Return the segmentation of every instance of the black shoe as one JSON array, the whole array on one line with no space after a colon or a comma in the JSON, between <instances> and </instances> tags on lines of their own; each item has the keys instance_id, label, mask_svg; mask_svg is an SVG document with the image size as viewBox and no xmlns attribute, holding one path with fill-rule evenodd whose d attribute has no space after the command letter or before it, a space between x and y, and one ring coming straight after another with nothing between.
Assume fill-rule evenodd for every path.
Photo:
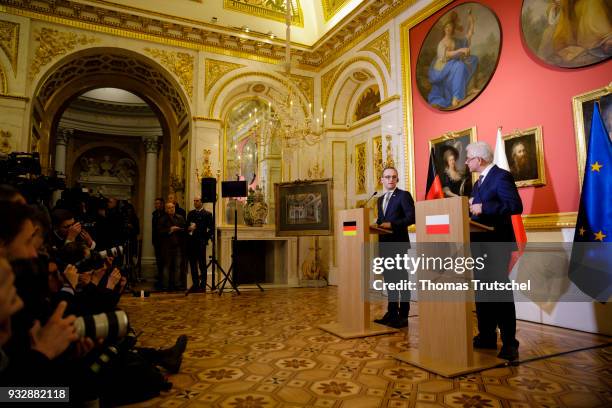
<instances>
[{"instance_id":1,"label":"black shoe","mask_svg":"<svg viewBox=\"0 0 612 408\"><path fill-rule=\"evenodd\" d=\"M390 322L388 325L389 326L393 328L399 329L408 327L408 319L406 318L399 318Z\"/></svg>"},{"instance_id":2,"label":"black shoe","mask_svg":"<svg viewBox=\"0 0 612 408\"><path fill-rule=\"evenodd\" d=\"M185 351L188 340L188 338L185 334L178 337L174 346L170 348L163 350L158 351L160 357L157 363L164 368L168 370L169 373L175 374L179 372L182 361L182 355Z\"/></svg>"},{"instance_id":3,"label":"black shoe","mask_svg":"<svg viewBox=\"0 0 612 408\"><path fill-rule=\"evenodd\" d=\"M389 312L388 312L380 319L375 319L374 322L378 324L387 325L392 322L392 321L397 320L397 315L392 314Z\"/></svg>"},{"instance_id":4,"label":"black shoe","mask_svg":"<svg viewBox=\"0 0 612 408\"><path fill-rule=\"evenodd\" d=\"M486 349L497 349L497 342L495 338L487 339L484 338L479 335L478 335L473 338L473 347L475 348Z\"/></svg>"},{"instance_id":5,"label":"black shoe","mask_svg":"<svg viewBox=\"0 0 612 408\"><path fill-rule=\"evenodd\" d=\"M504 359L512 362L518 360L519 356L518 350L518 346L509 346L503 345L497 357L501 359Z\"/></svg>"}]
</instances>

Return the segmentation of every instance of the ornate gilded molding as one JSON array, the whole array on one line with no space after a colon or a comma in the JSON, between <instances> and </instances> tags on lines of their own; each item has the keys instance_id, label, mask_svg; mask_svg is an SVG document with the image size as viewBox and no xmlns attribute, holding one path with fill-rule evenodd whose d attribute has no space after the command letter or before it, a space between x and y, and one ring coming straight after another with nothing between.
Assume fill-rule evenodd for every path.
<instances>
[{"instance_id":1,"label":"ornate gilded molding","mask_svg":"<svg viewBox=\"0 0 612 408\"><path fill-rule=\"evenodd\" d=\"M392 146L392 137L391 135L387 135L385 136L386 140L386 159L384 165L384 167L395 167L395 162L393 156L394 156Z\"/></svg>"},{"instance_id":2,"label":"ornate gilded molding","mask_svg":"<svg viewBox=\"0 0 612 408\"><path fill-rule=\"evenodd\" d=\"M575 228L577 216L577 212L565 212L561 213L554 213L522 215L524 225L527 230L550 229L571 228Z\"/></svg>"},{"instance_id":3,"label":"ornate gilded molding","mask_svg":"<svg viewBox=\"0 0 612 408\"><path fill-rule=\"evenodd\" d=\"M382 70L378 64L371 57L358 56L345 61L335 68L325 73L322 77L322 105L324 109L327 107L331 90L343 72L354 63L359 62L365 62L371 64L378 73L381 81L382 81L382 88L385 92L381 92L381 98L388 95L388 87Z\"/></svg>"},{"instance_id":4,"label":"ornate gilded molding","mask_svg":"<svg viewBox=\"0 0 612 408\"><path fill-rule=\"evenodd\" d=\"M314 77L303 76L295 74L291 74L291 79L302 92L309 102L314 105ZM285 74L279 71L280 76Z\"/></svg>"},{"instance_id":5,"label":"ornate gilded molding","mask_svg":"<svg viewBox=\"0 0 612 408\"><path fill-rule=\"evenodd\" d=\"M365 47L361 48L361 51L367 51L372 52L378 56L382 60L386 67L389 74L391 73L391 67L390 44L390 35L388 30L367 44Z\"/></svg>"},{"instance_id":6,"label":"ornate gilded molding","mask_svg":"<svg viewBox=\"0 0 612 408\"><path fill-rule=\"evenodd\" d=\"M380 109L383 106L396 100L400 100L400 96L398 94L394 94L396 95L393 95L380 101L377 105Z\"/></svg>"},{"instance_id":7,"label":"ornate gilded molding","mask_svg":"<svg viewBox=\"0 0 612 408\"><path fill-rule=\"evenodd\" d=\"M177 76L182 86L185 90L190 99L193 97L193 81L194 61L194 57L188 53L163 50L151 48L145 48L145 51L158 60L165 67Z\"/></svg>"},{"instance_id":8,"label":"ornate gilded molding","mask_svg":"<svg viewBox=\"0 0 612 408\"><path fill-rule=\"evenodd\" d=\"M383 188L382 184L380 180L384 166L383 157L383 147L382 136L377 136L372 139L373 167L373 174L375 189L378 190Z\"/></svg>"},{"instance_id":9,"label":"ornate gilded molding","mask_svg":"<svg viewBox=\"0 0 612 408\"><path fill-rule=\"evenodd\" d=\"M208 95L209 92L218 80L224 75L231 71L245 67L245 65L222 61L207 58L205 61L205 95Z\"/></svg>"},{"instance_id":10,"label":"ornate gilded molding","mask_svg":"<svg viewBox=\"0 0 612 408\"><path fill-rule=\"evenodd\" d=\"M216 122L220 123L223 122L219 119L202 116L194 116L191 118L195 121L201 121Z\"/></svg>"},{"instance_id":11,"label":"ornate gilded molding","mask_svg":"<svg viewBox=\"0 0 612 408\"><path fill-rule=\"evenodd\" d=\"M366 160L367 162L366 143L364 142L355 146L355 174L356 190L356 194L362 194L366 193L366 175L367 173Z\"/></svg>"},{"instance_id":12,"label":"ornate gilded molding","mask_svg":"<svg viewBox=\"0 0 612 408\"><path fill-rule=\"evenodd\" d=\"M333 83L331 82L339 68L340 68L341 64L340 64L325 73L321 76L321 106L325 109L327 105L329 94L332 88Z\"/></svg>"},{"instance_id":13,"label":"ornate gilded molding","mask_svg":"<svg viewBox=\"0 0 612 408\"><path fill-rule=\"evenodd\" d=\"M284 43L279 39L272 40L266 35L250 32L247 38L241 30L178 17L102 0L89 0L97 5L85 5L72 0L62 0L60 8L55 0L39 0L35 1L11 0L1 0L5 6L0 6L2 11L16 15L122 37L154 42L167 45L199 50L274 64L281 63L284 58ZM333 63L348 50L352 49L393 18L413 4L417 0L386 0L360 4L331 30L311 46L292 42L294 47L293 54L298 60L298 69L317 71Z\"/></svg>"},{"instance_id":14,"label":"ornate gilded molding","mask_svg":"<svg viewBox=\"0 0 612 408\"><path fill-rule=\"evenodd\" d=\"M19 24L7 21L0 20L0 47L4 52L11 63L11 64L15 78L17 75L18 52L19 40Z\"/></svg>"},{"instance_id":15,"label":"ornate gilded molding","mask_svg":"<svg viewBox=\"0 0 612 408\"><path fill-rule=\"evenodd\" d=\"M274 21L285 22L286 18L285 14L286 12L285 1L261 1L257 2L246 0L224 0L223 8L226 9L260 17ZM304 28L304 24L303 13L300 5L299 0L291 0L291 25Z\"/></svg>"},{"instance_id":16,"label":"ornate gilded molding","mask_svg":"<svg viewBox=\"0 0 612 408\"><path fill-rule=\"evenodd\" d=\"M6 76L6 74L2 65L1 63L0 65L0 94L4 94L4 93L8 92L8 82Z\"/></svg>"},{"instance_id":17,"label":"ornate gilded molding","mask_svg":"<svg viewBox=\"0 0 612 408\"><path fill-rule=\"evenodd\" d=\"M330 20L337 12L343 8L343 6L350 0L321 0L323 10L324 18L326 22Z\"/></svg>"},{"instance_id":18,"label":"ornate gilded molding","mask_svg":"<svg viewBox=\"0 0 612 408\"><path fill-rule=\"evenodd\" d=\"M0 130L0 153L7 154L11 152L12 151L12 147L11 142L12 136L10 132L4 130Z\"/></svg>"},{"instance_id":19,"label":"ornate gilded molding","mask_svg":"<svg viewBox=\"0 0 612 408\"><path fill-rule=\"evenodd\" d=\"M6 99L17 100L27 102L31 99L28 97L16 95L13 95L5 93L0 93L0 98Z\"/></svg>"},{"instance_id":20,"label":"ornate gilded molding","mask_svg":"<svg viewBox=\"0 0 612 408\"><path fill-rule=\"evenodd\" d=\"M48 64L55 58L63 55L73 50L80 45L84 46L90 44L100 41L100 39L82 34L78 34L71 32L61 32L57 30L48 28L43 28L34 32L35 38L39 45L35 52L35 55L29 70L29 78L32 79L39 73L42 67Z\"/></svg>"},{"instance_id":21,"label":"ornate gilded molding","mask_svg":"<svg viewBox=\"0 0 612 408\"><path fill-rule=\"evenodd\" d=\"M155 154L159 151L160 145L158 136L146 136L142 138L142 140L145 148L145 152L148 153L155 153Z\"/></svg>"}]
</instances>

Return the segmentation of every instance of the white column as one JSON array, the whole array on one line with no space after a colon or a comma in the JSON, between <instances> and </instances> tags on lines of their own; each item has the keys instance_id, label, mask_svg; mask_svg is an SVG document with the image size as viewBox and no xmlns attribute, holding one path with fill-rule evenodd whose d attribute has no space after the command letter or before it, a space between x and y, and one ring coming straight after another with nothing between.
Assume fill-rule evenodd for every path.
<instances>
[{"instance_id":1,"label":"white column","mask_svg":"<svg viewBox=\"0 0 612 408\"><path fill-rule=\"evenodd\" d=\"M143 215L141 223L143 225L142 264L155 264L155 258L154 249L152 243L152 226L151 219L154 206L154 202L156 194L157 163L158 159L157 154L159 150L159 137L155 136L142 137L145 148L146 155L145 176Z\"/></svg>"},{"instance_id":2,"label":"white column","mask_svg":"<svg viewBox=\"0 0 612 408\"><path fill-rule=\"evenodd\" d=\"M70 139L73 135L73 129L59 128L58 126L57 133L55 139L55 148L54 169L57 174L66 175L66 157L67 145ZM53 205L58 201L61 195L61 191L55 191L52 197L52 201Z\"/></svg>"},{"instance_id":3,"label":"white column","mask_svg":"<svg viewBox=\"0 0 612 408\"><path fill-rule=\"evenodd\" d=\"M57 174L58 173L66 174L66 153L68 141L72 137L73 133L73 129L58 128L55 141L55 153L54 168Z\"/></svg>"}]
</instances>

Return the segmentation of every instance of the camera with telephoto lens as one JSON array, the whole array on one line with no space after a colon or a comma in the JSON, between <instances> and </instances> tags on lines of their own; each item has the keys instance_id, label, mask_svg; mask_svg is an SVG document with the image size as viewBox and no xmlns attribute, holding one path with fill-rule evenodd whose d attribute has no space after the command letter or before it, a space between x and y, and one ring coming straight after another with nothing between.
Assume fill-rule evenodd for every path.
<instances>
[{"instance_id":1,"label":"camera with telephoto lens","mask_svg":"<svg viewBox=\"0 0 612 408\"><path fill-rule=\"evenodd\" d=\"M74 323L75 330L79 338L88 337L92 339L97 339L114 340L122 338L128 333L129 325L127 314L121 310L110 312L78 317Z\"/></svg>"},{"instance_id":2,"label":"camera with telephoto lens","mask_svg":"<svg viewBox=\"0 0 612 408\"><path fill-rule=\"evenodd\" d=\"M123 255L124 250L123 246L117 246L108 249L96 252L92 252L89 256L82 259L74 264L79 272L86 272L92 270L98 269L104 266L105 260L109 257L115 257Z\"/></svg>"}]
</instances>

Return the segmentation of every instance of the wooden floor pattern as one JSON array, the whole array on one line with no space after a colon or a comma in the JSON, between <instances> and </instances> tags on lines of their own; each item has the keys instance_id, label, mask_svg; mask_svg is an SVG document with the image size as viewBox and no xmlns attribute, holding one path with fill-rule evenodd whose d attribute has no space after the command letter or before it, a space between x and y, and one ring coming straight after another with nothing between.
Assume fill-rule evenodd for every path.
<instances>
[{"instance_id":1,"label":"wooden floor pattern","mask_svg":"<svg viewBox=\"0 0 612 408\"><path fill-rule=\"evenodd\" d=\"M121 302L137 332L142 332L138 344L150 347L165 347L172 344L179 334L188 334L189 342L180 373L170 377L174 389L159 397L134 406L153 407L219 407L242 408L304 407L467 407L480 408L503 407L611 407L612 400L612 338L519 321L517 336L521 343L521 365L490 369L477 374L447 379L393 359L392 354L418 345L418 316L411 316L409 330L396 334L344 341L318 329L317 325L335 321L337 292L335 287L314 289L272 289L264 291L242 291L240 297L227 293L220 297L215 294L162 294L143 299L124 297ZM373 305L373 314L378 315L383 309L383 304ZM418 315L418 304L413 304L411 315Z\"/></svg>"}]
</instances>

